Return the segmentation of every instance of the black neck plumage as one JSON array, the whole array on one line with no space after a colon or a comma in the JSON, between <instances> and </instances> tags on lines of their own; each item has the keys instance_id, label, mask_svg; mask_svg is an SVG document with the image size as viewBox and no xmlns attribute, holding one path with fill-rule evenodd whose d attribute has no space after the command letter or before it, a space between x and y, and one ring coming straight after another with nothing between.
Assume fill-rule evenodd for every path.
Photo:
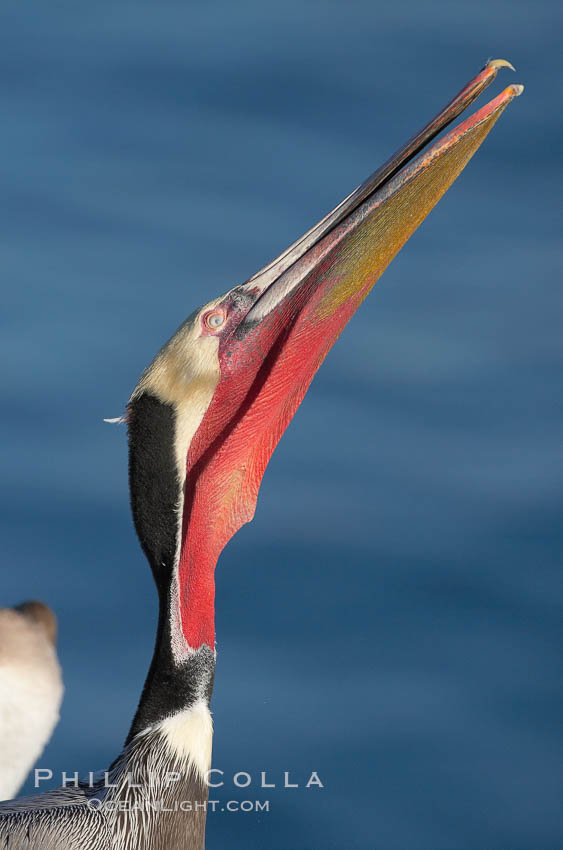
<instances>
[{"instance_id":1,"label":"black neck plumage","mask_svg":"<svg viewBox=\"0 0 563 850\"><path fill-rule=\"evenodd\" d=\"M130 742L135 735L180 711L193 705L199 700L204 699L209 705L213 688L215 665L215 653L205 645L180 662L174 658L171 643L169 606L161 601L154 652L149 670L142 692L140 700L126 743Z\"/></svg>"},{"instance_id":2,"label":"black neck plumage","mask_svg":"<svg viewBox=\"0 0 563 850\"><path fill-rule=\"evenodd\" d=\"M199 699L210 700L213 685L215 658L212 650L205 645L182 661L176 659L172 650L173 570L179 533L178 510L180 487L175 455L175 434L176 420L174 407L161 401L152 394L143 393L131 402L128 413L129 443L129 477L132 513L136 531L153 573L159 596L159 614L154 653L137 711L127 739L128 743L140 732L179 711L192 705Z\"/></svg>"}]
</instances>

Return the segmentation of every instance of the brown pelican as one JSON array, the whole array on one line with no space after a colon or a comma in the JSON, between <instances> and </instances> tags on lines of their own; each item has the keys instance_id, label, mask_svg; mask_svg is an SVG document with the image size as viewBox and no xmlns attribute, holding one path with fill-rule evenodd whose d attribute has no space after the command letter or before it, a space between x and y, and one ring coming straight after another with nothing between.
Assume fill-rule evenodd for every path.
<instances>
[{"instance_id":1,"label":"brown pelican","mask_svg":"<svg viewBox=\"0 0 563 850\"><path fill-rule=\"evenodd\" d=\"M214 569L221 550L241 525L251 520L265 467L323 360L339 333L398 251L466 165L507 105L521 92L522 86L511 86L440 140L431 141L477 97L507 62L492 60L427 126L325 218L258 274L191 314L144 372L128 404L130 492L134 524L159 592L159 618L154 653L139 705L123 749L104 776L1 807L0 843L9 848L99 850L201 850L204 844L207 791L206 776L211 760L212 724L209 706L215 668Z\"/></svg>"},{"instance_id":2,"label":"brown pelican","mask_svg":"<svg viewBox=\"0 0 563 850\"><path fill-rule=\"evenodd\" d=\"M52 610L42 602L29 601L13 608L0 609L0 800L9 799L17 793L30 769L41 754L58 720L63 691L61 671L56 652L57 621Z\"/></svg>"}]
</instances>

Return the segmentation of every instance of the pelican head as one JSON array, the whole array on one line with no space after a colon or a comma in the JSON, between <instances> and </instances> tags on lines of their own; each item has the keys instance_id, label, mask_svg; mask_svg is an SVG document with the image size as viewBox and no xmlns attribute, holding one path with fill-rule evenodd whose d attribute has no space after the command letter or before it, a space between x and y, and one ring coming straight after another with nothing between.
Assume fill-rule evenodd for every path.
<instances>
[{"instance_id":1,"label":"pelican head","mask_svg":"<svg viewBox=\"0 0 563 850\"><path fill-rule=\"evenodd\" d=\"M330 214L261 272L192 313L144 372L131 397L129 408L131 497L136 528L158 583L164 585L171 608L171 639L177 661L204 644L213 651L215 638L213 620L214 568L221 550L242 524L252 519L263 473L273 451L304 396L313 377L338 335L396 254L466 165L507 105L523 88L512 85L456 128L435 141L436 135L473 101L506 62L493 59L440 114Z\"/></svg>"}]
</instances>

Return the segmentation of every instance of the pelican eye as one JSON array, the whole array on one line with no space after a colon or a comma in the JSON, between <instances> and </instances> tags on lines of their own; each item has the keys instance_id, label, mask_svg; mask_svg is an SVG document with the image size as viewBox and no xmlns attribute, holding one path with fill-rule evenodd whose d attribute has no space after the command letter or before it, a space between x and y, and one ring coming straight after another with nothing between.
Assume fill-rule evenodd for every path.
<instances>
[{"instance_id":1,"label":"pelican eye","mask_svg":"<svg viewBox=\"0 0 563 850\"><path fill-rule=\"evenodd\" d=\"M211 329L215 330L222 326L225 320L225 315L221 312L215 311L208 314L205 318L205 322L207 326Z\"/></svg>"}]
</instances>

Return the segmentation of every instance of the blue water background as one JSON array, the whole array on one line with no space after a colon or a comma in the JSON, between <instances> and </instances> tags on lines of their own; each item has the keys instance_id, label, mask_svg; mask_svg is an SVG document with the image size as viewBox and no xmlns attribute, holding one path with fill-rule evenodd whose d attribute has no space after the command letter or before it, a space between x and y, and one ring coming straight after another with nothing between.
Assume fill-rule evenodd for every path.
<instances>
[{"instance_id":1,"label":"blue water background","mask_svg":"<svg viewBox=\"0 0 563 850\"><path fill-rule=\"evenodd\" d=\"M217 575L218 664L213 708L216 727L213 763L226 774L216 799L271 800L270 813L218 813L209 818L208 847L299 850L546 850L563 846L561 783L562 413L562 8L560 2L302 2L13 2L5 0L0 16L1 479L2 603L44 597L58 612L66 694L60 724L40 764L60 773L104 768L117 753L129 726L150 657L155 625L155 592L128 515L125 430L101 421L120 414L143 366L191 309L248 277L333 206L448 100L490 56L507 57L519 73L504 72L491 93L514 81L527 84L458 181L401 253L335 345L266 471L255 520L238 534L221 557ZM239 770L252 774L252 787L236 790L229 778ZM326 788L303 788L314 769ZM261 770L278 789L259 788ZM300 789L283 790L284 770Z\"/></svg>"}]
</instances>

